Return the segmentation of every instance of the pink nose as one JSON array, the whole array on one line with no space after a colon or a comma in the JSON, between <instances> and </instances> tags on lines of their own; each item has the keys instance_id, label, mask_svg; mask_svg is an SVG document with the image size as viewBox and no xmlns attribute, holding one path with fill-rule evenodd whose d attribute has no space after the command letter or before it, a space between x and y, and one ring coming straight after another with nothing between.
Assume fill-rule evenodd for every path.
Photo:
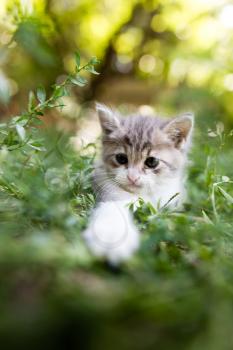
<instances>
[{"instance_id":1,"label":"pink nose","mask_svg":"<svg viewBox=\"0 0 233 350\"><path fill-rule=\"evenodd\" d=\"M138 174L129 174L127 175L127 179L128 179L130 183L135 184L136 184L140 177Z\"/></svg>"}]
</instances>

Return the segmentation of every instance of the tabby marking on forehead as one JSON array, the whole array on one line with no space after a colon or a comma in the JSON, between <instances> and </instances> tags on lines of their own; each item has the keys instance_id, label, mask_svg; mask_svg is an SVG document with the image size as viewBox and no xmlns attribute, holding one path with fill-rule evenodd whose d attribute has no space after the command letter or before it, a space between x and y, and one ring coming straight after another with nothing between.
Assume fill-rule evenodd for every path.
<instances>
[{"instance_id":1,"label":"tabby marking on forehead","mask_svg":"<svg viewBox=\"0 0 233 350\"><path fill-rule=\"evenodd\" d=\"M136 152L143 152L146 148L146 150L150 150L154 145L159 144L168 143L167 137L159 130L159 127L163 125L165 121L162 121L156 118L147 117L143 116L130 116L130 117L123 119L121 123L124 134L123 139L119 133L119 137L122 143L128 146L133 147ZM114 136L117 137L117 135Z\"/></svg>"}]
</instances>

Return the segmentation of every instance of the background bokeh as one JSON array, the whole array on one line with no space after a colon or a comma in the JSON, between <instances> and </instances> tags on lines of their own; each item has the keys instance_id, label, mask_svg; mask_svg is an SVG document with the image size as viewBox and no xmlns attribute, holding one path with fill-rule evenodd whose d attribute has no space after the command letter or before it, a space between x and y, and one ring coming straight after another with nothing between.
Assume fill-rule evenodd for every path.
<instances>
[{"instance_id":1,"label":"background bokeh","mask_svg":"<svg viewBox=\"0 0 233 350\"><path fill-rule=\"evenodd\" d=\"M27 102L28 91L42 84L48 88L66 72L71 71L74 65L73 52L78 49L83 59L96 55L101 61L99 68L100 75L94 76L85 89L75 89L71 98L66 101L67 106L62 115L74 119L80 115L80 104L86 108L93 99L116 105L127 105L129 110L132 106L145 106L144 111L150 111L147 105L154 108L155 112L170 115L185 110L193 110L203 120L210 117L214 120L219 119L229 124L233 123L233 107L232 103L233 81L233 58L232 54L233 36L233 3L229 0L142 0L120 0L116 1L106 0L27 0L2 0L0 6L1 21L0 40L1 45L0 58L0 98L2 115L9 115L20 112Z\"/></svg>"}]
</instances>

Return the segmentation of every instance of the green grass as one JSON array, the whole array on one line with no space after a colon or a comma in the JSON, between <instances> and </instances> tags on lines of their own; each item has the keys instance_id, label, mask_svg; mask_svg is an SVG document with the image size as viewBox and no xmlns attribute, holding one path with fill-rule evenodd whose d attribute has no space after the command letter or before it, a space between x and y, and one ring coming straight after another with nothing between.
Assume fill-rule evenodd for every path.
<instances>
[{"instance_id":1,"label":"green grass","mask_svg":"<svg viewBox=\"0 0 233 350\"><path fill-rule=\"evenodd\" d=\"M140 251L133 258L116 270L90 256L80 236L87 222L88 214L96 201L89 181L94 157L75 153L68 144L69 136L47 131L40 131L46 151L40 152L27 147L11 152L0 150L0 283L0 338L5 347L19 348L26 343L34 348L44 346L62 348L63 343L68 344L66 348L84 348L139 349L233 349L232 325L233 319L233 263L232 184L226 177L233 178L231 138L225 136L224 131L214 138L207 137L207 130L197 132L190 158L187 187L189 196L183 212L171 213L166 211L154 213L149 206L143 203L134 216L142 230Z\"/></svg>"}]
</instances>

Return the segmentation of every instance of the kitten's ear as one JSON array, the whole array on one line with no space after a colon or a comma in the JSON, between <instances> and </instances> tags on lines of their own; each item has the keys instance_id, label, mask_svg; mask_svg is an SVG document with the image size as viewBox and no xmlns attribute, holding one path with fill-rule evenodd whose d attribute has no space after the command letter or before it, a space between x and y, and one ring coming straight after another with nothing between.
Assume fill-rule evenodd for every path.
<instances>
[{"instance_id":1,"label":"kitten's ear","mask_svg":"<svg viewBox=\"0 0 233 350\"><path fill-rule=\"evenodd\" d=\"M105 134L109 134L110 133L116 129L120 127L120 122L119 118L110 108L105 105L98 103L96 103L96 109L98 113L99 118L102 129Z\"/></svg>"},{"instance_id":2,"label":"kitten's ear","mask_svg":"<svg viewBox=\"0 0 233 350\"><path fill-rule=\"evenodd\" d=\"M174 119L166 124L163 128L163 130L174 143L175 147L181 149L187 149L190 143L191 137L194 121L194 116L192 113L188 113Z\"/></svg>"}]
</instances>

